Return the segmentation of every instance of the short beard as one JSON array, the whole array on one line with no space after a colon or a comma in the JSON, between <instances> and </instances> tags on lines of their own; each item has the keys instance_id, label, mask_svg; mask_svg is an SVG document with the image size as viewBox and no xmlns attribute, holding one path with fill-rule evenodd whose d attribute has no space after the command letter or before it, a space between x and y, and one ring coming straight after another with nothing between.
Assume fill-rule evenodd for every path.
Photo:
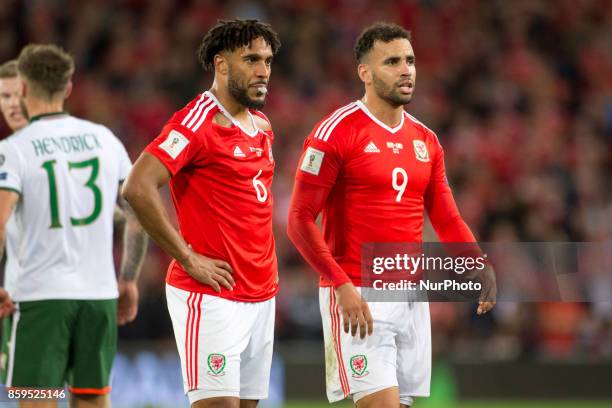
<instances>
[{"instance_id":1,"label":"short beard","mask_svg":"<svg viewBox=\"0 0 612 408\"><path fill-rule=\"evenodd\" d=\"M251 109L255 109L259 110L263 108L265 104L265 99L260 101L251 99L248 95L248 88L244 88L240 86L238 82L234 79L231 70L228 74L228 89L232 97L239 103L247 108Z\"/></svg>"},{"instance_id":2,"label":"short beard","mask_svg":"<svg viewBox=\"0 0 612 408\"><path fill-rule=\"evenodd\" d=\"M395 107L403 106L408 104L411 102L412 96L405 96L399 95L393 86L389 86L373 74L372 77L373 81L373 85L377 95L391 105Z\"/></svg>"}]
</instances>

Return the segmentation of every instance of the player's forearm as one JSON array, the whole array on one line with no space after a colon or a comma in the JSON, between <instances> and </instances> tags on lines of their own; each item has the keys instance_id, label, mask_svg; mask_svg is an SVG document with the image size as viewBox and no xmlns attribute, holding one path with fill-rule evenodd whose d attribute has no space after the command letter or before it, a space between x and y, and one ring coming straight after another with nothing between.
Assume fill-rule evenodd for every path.
<instances>
[{"instance_id":1,"label":"player's forearm","mask_svg":"<svg viewBox=\"0 0 612 408\"><path fill-rule=\"evenodd\" d=\"M0 189L0 261L4 254L6 235L6 228L10 217L13 211L17 204L19 196L16 192Z\"/></svg>"},{"instance_id":2,"label":"player's forearm","mask_svg":"<svg viewBox=\"0 0 612 408\"><path fill-rule=\"evenodd\" d=\"M135 214L142 227L157 244L167 253L183 265L192 254L191 249L171 223L165 208L157 186L145 186L135 187L133 185L126 185L122 193L123 198L128 202Z\"/></svg>"},{"instance_id":3,"label":"player's forearm","mask_svg":"<svg viewBox=\"0 0 612 408\"><path fill-rule=\"evenodd\" d=\"M435 222L432 218L432 224L441 242L454 242L469 243L477 241L470 229L459 214L451 218Z\"/></svg>"},{"instance_id":4,"label":"player's forearm","mask_svg":"<svg viewBox=\"0 0 612 408\"><path fill-rule=\"evenodd\" d=\"M290 239L311 267L324 277L332 282L335 287L351 281L349 277L336 261L325 241L322 234L315 221L326 199L328 192L320 188L297 181L295 186L289 213L287 232Z\"/></svg>"},{"instance_id":5,"label":"player's forearm","mask_svg":"<svg viewBox=\"0 0 612 408\"><path fill-rule=\"evenodd\" d=\"M117 205L116 205L114 210L113 217L113 222L115 225L115 227L119 226L123 227L126 221L126 218L123 210Z\"/></svg>"},{"instance_id":6,"label":"player's forearm","mask_svg":"<svg viewBox=\"0 0 612 408\"><path fill-rule=\"evenodd\" d=\"M425 205L431 222L441 242L459 242L464 243L476 241L475 237L461 216L451 191L446 183L442 186L438 186L438 189L428 191L425 200Z\"/></svg>"},{"instance_id":7,"label":"player's forearm","mask_svg":"<svg viewBox=\"0 0 612 408\"><path fill-rule=\"evenodd\" d=\"M0 262L1 262L4 256L5 246L5 229L6 228L2 227L0 229Z\"/></svg>"},{"instance_id":8,"label":"player's forearm","mask_svg":"<svg viewBox=\"0 0 612 408\"><path fill-rule=\"evenodd\" d=\"M120 275L120 279L127 281L136 281L140 273L148 245L148 236L138 221L135 214L131 210L127 204L124 213L125 217L124 242L123 254Z\"/></svg>"},{"instance_id":9,"label":"player's forearm","mask_svg":"<svg viewBox=\"0 0 612 408\"><path fill-rule=\"evenodd\" d=\"M335 288L343 284L351 281L347 274L337 263L326 245L322 245L318 242L324 240L320 231L314 222L305 222L294 216L290 216L287 231L290 239L301 254L310 266L321 275L331 281Z\"/></svg>"}]
</instances>

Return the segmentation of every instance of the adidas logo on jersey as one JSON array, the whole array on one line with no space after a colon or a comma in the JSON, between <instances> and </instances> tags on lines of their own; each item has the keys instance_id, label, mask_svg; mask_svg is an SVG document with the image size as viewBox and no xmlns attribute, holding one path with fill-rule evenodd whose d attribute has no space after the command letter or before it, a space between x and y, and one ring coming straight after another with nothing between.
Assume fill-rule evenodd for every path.
<instances>
[{"instance_id":1,"label":"adidas logo on jersey","mask_svg":"<svg viewBox=\"0 0 612 408\"><path fill-rule=\"evenodd\" d=\"M370 142L366 147L364 150L365 153L380 153L380 151L377 147L373 142Z\"/></svg>"},{"instance_id":2,"label":"adidas logo on jersey","mask_svg":"<svg viewBox=\"0 0 612 408\"><path fill-rule=\"evenodd\" d=\"M233 155L236 157L246 157L246 156L243 151L242 151L238 145L236 145L234 149Z\"/></svg>"}]
</instances>

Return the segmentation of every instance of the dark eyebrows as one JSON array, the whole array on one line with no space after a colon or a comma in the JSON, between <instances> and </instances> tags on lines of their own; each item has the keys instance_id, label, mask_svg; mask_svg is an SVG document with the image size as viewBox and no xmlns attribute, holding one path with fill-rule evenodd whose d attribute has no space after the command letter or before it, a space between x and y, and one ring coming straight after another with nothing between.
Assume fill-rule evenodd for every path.
<instances>
[{"instance_id":1,"label":"dark eyebrows","mask_svg":"<svg viewBox=\"0 0 612 408\"><path fill-rule=\"evenodd\" d=\"M393 63L398 62L400 61L400 57L396 56L392 56L388 57L383 61L385 64L388 63Z\"/></svg>"},{"instance_id":2,"label":"dark eyebrows","mask_svg":"<svg viewBox=\"0 0 612 408\"><path fill-rule=\"evenodd\" d=\"M396 55L392 55L384 59L383 62L384 64L391 63L395 63L399 62L402 58L402 57ZM415 61L415 57L414 54L408 54L404 57L406 61L413 62Z\"/></svg>"},{"instance_id":3,"label":"dark eyebrows","mask_svg":"<svg viewBox=\"0 0 612 408\"><path fill-rule=\"evenodd\" d=\"M262 54L258 53L250 53L242 56L242 59L245 60L249 60L251 59L257 61L264 59L267 60L272 60L273 56L271 55L266 56Z\"/></svg>"}]
</instances>

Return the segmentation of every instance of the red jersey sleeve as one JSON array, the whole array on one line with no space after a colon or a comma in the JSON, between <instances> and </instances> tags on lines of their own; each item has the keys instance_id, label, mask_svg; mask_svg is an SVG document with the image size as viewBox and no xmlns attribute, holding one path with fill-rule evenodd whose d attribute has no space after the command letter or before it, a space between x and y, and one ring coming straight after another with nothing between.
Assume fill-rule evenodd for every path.
<instances>
[{"instance_id":1,"label":"red jersey sleeve","mask_svg":"<svg viewBox=\"0 0 612 408\"><path fill-rule=\"evenodd\" d=\"M322 137L320 128L325 126L325 120L317 126L316 126L304 142L304 149L299 164L296 175L296 180L324 187L330 187L334 185L343 160L342 136L338 130L330 137L326 139Z\"/></svg>"},{"instance_id":2,"label":"red jersey sleeve","mask_svg":"<svg viewBox=\"0 0 612 408\"><path fill-rule=\"evenodd\" d=\"M183 168L202 158L202 154L205 150L204 141L200 133L196 133L181 124L171 119L164 127L160 133L144 150L160 160L173 176Z\"/></svg>"},{"instance_id":3,"label":"red jersey sleeve","mask_svg":"<svg viewBox=\"0 0 612 408\"><path fill-rule=\"evenodd\" d=\"M344 136L339 128L332 133L329 129L329 134L325 132L326 119L316 126L304 143L304 151L298 164L294 189L290 206L287 232L290 239L308 263L323 277L331 282L335 288L351 281L347 273L339 266L326 243L322 234L316 223L316 218L323 208L329 193L335 183L343 161L342 137Z\"/></svg>"},{"instance_id":4,"label":"red jersey sleeve","mask_svg":"<svg viewBox=\"0 0 612 408\"><path fill-rule=\"evenodd\" d=\"M437 146L433 160L431 178L425 196L425 207L434 228L441 242L475 242L476 240L474 236L462 218L459 212L447 179L444 162L444 152L436 136L432 134L436 141L435 145Z\"/></svg>"}]
</instances>

